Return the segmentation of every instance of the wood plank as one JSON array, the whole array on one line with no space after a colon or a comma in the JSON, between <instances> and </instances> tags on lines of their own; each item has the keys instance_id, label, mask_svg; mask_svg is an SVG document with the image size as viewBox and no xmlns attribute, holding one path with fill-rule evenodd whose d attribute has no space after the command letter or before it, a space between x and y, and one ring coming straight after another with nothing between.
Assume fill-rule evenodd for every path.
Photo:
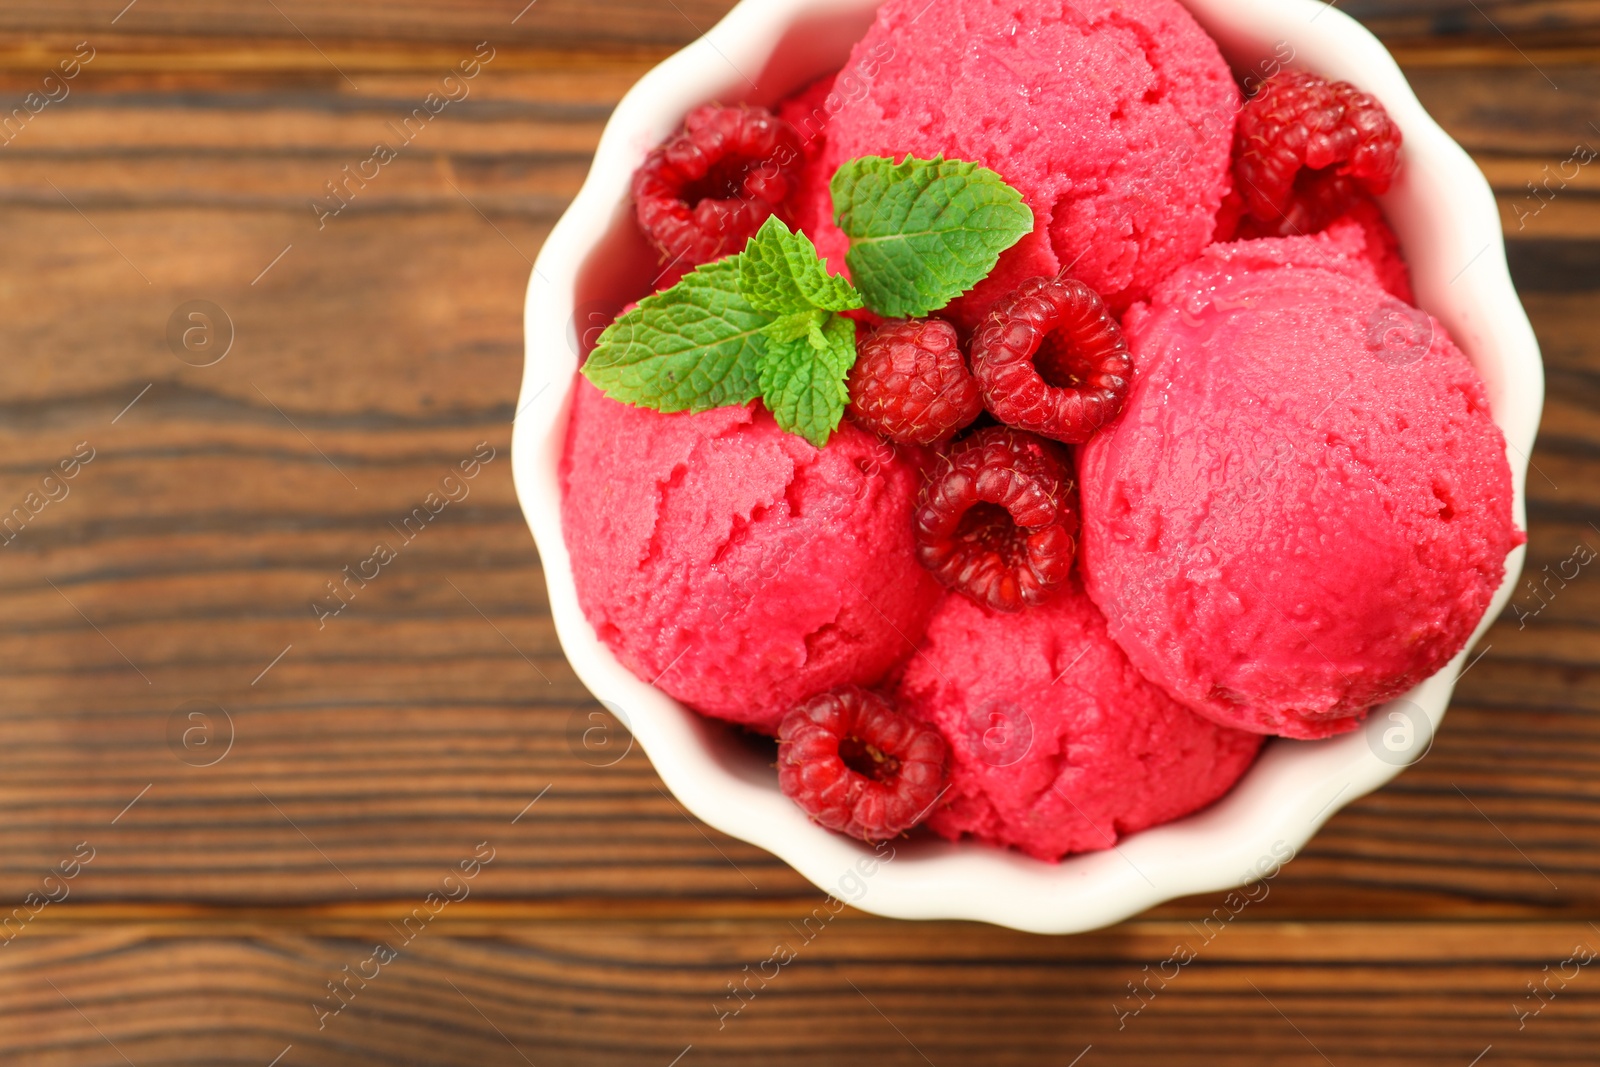
<instances>
[{"instance_id":1,"label":"wood plank","mask_svg":"<svg viewBox=\"0 0 1600 1067\"><path fill-rule=\"evenodd\" d=\"M423 0L398 0L392 3L356 0L331 5L313 0L280 0L264 5L241 5L222 0L124 0L83 0L69 4L21 0L0 10L0 32L30 35L58 34L69 37L184 36L299 40L305 52L368 40L430 43L490 41L531 44L548 48L688 44L732 8L732 0L604 0L603 15L597 18L597 4L583 0L456 0L445 6Z\"/></svg>"},{"instance_id":2,"label":"wood plank","mask_svg":"<svg viewBox=\"0 0 1600 1067\"><path fill-rule=\"evenodd\" d=\"M1600 6L1589 0L1396 0L1346 0L1336 6L1364 23L1390 45L1416 43L1425 46L1442 46L1465 39L1526 47L1600 42Z\"/></svg>"},{"instance_id":3,"label":"wood plank","mask_svg":"<svg viewBox=\"0 0 1600 1067\"><path fill-rule=\"evenodd\" d=\"M328 932L256 926L177 931L132 927L51 936L47 919L9 946L0 997L18 1010L0 1017L0 1051L32 1064L197 1063L262 1065L292 1046L284 1062L299 1064L622 1063L816 1063L841 1054L893 1064L1066 1064L1092 1044L1094 1062L1230 1064L1294 1063L1466 1064L1492 1044L1502 1062L1586 1063L1600 984L1576 962L1536 1001L1527 988L1600 942L1590 924L1279 924L1242 915L1206 938L1188 923L1134 923L1108 934L1048 939L950 924L899 924L828 913L826 907L763 920L506 924L478 936L446 910L407 944L388 923ZM343 1010L323 1016L312 1005L338 1005L326 983L344 978L346 965L377 977L350 980ZM381 969L365 963L381 939L399 954ZM1169 962L1180 945L1195 958L1182 968Z\"/></svg>"},{"instance_id":4,"label":"wood plank","mask_svg":"<svg viewBox=\"0 0 1600 1067\"><path fill-rule=\"evenodd\" d=\"M353 42L330 41L313 50L301 36L269 37L96 33L91 44L95 53L72 88L135 85L171 92L198 85L246 91L268 79L334 92L352 91L343 76L363 75L351 95L380 90L385 76L425 73L437 78L466 59L478 56L479 40L436 37L415 42L366 37ZM560 99L564 82L584 83L614 75L619 70L647 69L682 46L674 43L621 46L560 46L495 39L484 53L493 71L513 70L550 81L549 99ZM78 50L85 40L82 34L33 31L21 35L0 33L0 86L13 90L37 87L44 73Z\"/></svg>"},{"instance_id":5,"label":"wood plank","mask_svg":"<svg viewBox=\"0 0 1600 1067\"><path fill-rule=\"evenodd\" d=\"M1488 70L1412 67L1405 72L1422 103L1447 131L1471 152L1486 155L1510 154L1537 155L1554 167L1567 158L1577 145L1600 146L1600 134L1590 102L1600 88L1600 72L1593 65L1543 72L1528 61L1518 65ZM1522 181L1540 178L1537 172L1528 174Z\"/></svg>"}]
</instances>

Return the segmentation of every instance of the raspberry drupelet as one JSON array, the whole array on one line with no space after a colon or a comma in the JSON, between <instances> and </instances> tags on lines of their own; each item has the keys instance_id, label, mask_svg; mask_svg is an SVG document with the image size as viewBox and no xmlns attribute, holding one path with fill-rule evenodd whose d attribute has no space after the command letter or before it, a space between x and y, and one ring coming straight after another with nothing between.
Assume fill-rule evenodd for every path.
<instances>
[{"instance_id":1,"label":"raspberry drupelet","mask_svg":"<svg viewBox=\"0 0 1600 1067\"><path fill-rule=\"evenodd\" d=\"M761 108L706 105L688 114L683 129L652 151L632 178L637 221L644 233L668 260L687 270L739 251L793 190L802 161L798 135L789 124Z\"/></svg>"},{"instance_id":2,"label":"raspberry drupelet","mask_svg":"<svg viewBox=\"0 0 1600 1067\"><path fill-rule=\"evenodd\" d=\"M1067 443L1083 443L1121 414L1131 383L1131 359L1120 327L1095 290L1072 278L1031 278L993 308L971 341L972 369L982 392L984 405L1001 423Z\"/></svg>"},{"instance_id":3,"label":"raspberry drupelet","mask_svg":"<svg viewBox=\"0 0 1600 1067\"><path fill-rule=\"evenodd\" d=\"M816 695L791 710L780 723L778 766L780 789L822 826L870 842L889 839L917 825L931 810L947 785L946 744L938 730L895 709L885 698L860 688L847 687Z\"/></svg>"},{"instance_id":4,"label":"raspberry drupelet","mask_svg":"<svg viewBox=\"0 0 1600 1067\"><path fill-rule=\"evenodd\" d=\"M967 368L954 327L939 319L890 322L880 327L858 346L858 358L848 377L849 412L857 423L880 436L902 443L932 445L972 422L983 410L978 385Z\"/></svg>"},{"instance_id":5,"label":"raspberry drupelet","mask_svg":"<svg viewBox=\"0 0 1600 1067\"><path fill-rule=\"evenodd\" d=\"M1388 190L1400 165L1401 133L1378 100L1345 82L1332 82L1307 72L1284 71L1267 80L1241 110L1235 132L1234 184L1249 212L1240 229L1240 236L1287 236L1319 232L1366 196L1378 196Z\"/></svg>"},{"instance_id":6,"label":"raspberry drupelet","mask_svg":"<svg viewBox=\"0 0 1600 1067\"><path fill-rule=\"evenodd\" d=\"M1058 445L1009 427L987 427L956 443L948 457L946 470L931 479L914 517L918 558L943 584L996 611L1014 612L1043 602L1069 578L1075 557L1078 516L1072 495L1075 487L1069 463Z\"/></svg>"}]
</instances>

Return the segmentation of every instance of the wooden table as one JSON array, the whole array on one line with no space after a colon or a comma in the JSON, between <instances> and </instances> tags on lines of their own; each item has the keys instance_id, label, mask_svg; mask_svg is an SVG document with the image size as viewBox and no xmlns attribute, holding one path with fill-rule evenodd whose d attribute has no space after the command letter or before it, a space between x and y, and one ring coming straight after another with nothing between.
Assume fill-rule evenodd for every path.
<instances>
[{"instance_id":1,"label":"wooden table","mask_svg":"<svg viewBox=\"0 0 1600 1067\"><path fill-rule=\"evenodd\" d=\"M520 309L530 259L580 182L608 111L635 78L720 16L728 0L536 0L341 0L11 0L0 11L0 73L9 110L31 90L56 96L0 146L0 505L25 507L0 550L0 902L24 916L0 928L0 1063L30 1065L925 1064L1590 1064L1600 1037L1600 969L1572 963L1600 946L1600 581L1596 567L1519 605L1488 637L1432 754L1392 785L1339 813L1297 860L1163 987L1162 965L1223 897L1179 900L1100 934L1049 939L964 923L908 924L845 912L732 1018L729 994L822 899L779 861L689 819L636 750L617 760L582 743L595 705L563 661L548 616L540 567L514 498L507 449L522 360ZM1515 274L1545 349L1551 394L1530 488L1532 574L1600 543L1600 165L1529 194L1579 146L1600 147L1600 5L1591 0L1344 0L1397 51L1424 103L1477 158L1500 193ZM310 206L483 40L495 51L483 74L323 226ZM476 480L332 619L311 607L475 450L494 453ZM43 80L85 40L94 57L69 82ZM404 917L462 886L427 925ZM373 961L377 941L403 945L395 959ZM76 451L72 480L45 477ZM465 861L476 878L444 882Z\"/></svg>"}]
</instances>

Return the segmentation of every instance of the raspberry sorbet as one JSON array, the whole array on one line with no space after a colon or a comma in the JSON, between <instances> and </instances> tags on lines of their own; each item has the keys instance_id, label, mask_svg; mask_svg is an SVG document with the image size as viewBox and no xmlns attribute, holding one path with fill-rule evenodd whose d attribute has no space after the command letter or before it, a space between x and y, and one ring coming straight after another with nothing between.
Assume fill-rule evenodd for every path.
<instances>
[{"instance_id":1,"label":"raspberry sorbet","mask_svg":"<svg viewBox=\"0 0 1600 1067\"><path fill-rule=\"evenodd\" d=\"M1359 227L1338 227L1317 237L1255 240L1216 246L1158 287L1150 306L1135 306L1125 317L1136 380L1120 422L1081 449L1079 460L1084 524L1081 560L1089 592L1109 620L1110 632L1142 673L1189 706L1224 725L1299 738L1323 737L1353 729L1371 706L1399 695L1443 667L1465 644L1503 578L1505 555L1524 539L1512 522L1512 482L1503 437L1491 418L1482 381L1437 321L1383 291Z\"/></svg>"},{"instance_id":2,"label":"raspberry sorbet","mask_svg":"<svg viewBox=\"0 0 1600 1067\"><path fill-rule=\"evenodd\" d=\"M801 700L838 685L874 683L912 651L937 596L938 585L914 556L911 511L921 480L914 456L845 423L822 450L778 428L769 413L755 406L721 408L698 414L665 414L609 400L581 377L577 382L562 469L563 525L581 607L600 637L632 672L701 712L773 733L784 713Z\"/></svg>"},{"instance_id":3,"label":"raspberry sorbet","mask_svg":"<svg viewBox=\"0 0 1600 1067\"><path fill-rule=\"evenodd\" d=\"M1481 379L1438 322L1415 307L1406 261L1377 201L1405 164L1401 131L1374 97L1306 70L1277 68L1246 102L1218 48L1177 0L886 0L844 67L768 110L732 99L699 106L633 175L635 221L673 270L602 335L576 380L561 469L562 523L580 606L599 637L634 675L700 712L778 737L778 786L821 826L874 843L926 825L950 840L972 837L1052 863L1210 806L1246 772L1267 734L1314 740L1354 729L1372 708L1436 674L1471 638L1523 537L1512 522L1513 479ZM830 182L843 167L840 206L857 239L855 286L842 284L851 244L835 224Z\"/></svg>"},{"instance_id":4,"label":"raspberry sorbet","mask_svg":"<svg viewBox=\"0 0 1600 1067\"><path fill-rule=\"evenodd\" d=\"M1259 736L1215 725L1182 706L1142 678L1108 635L1101 614L1075 583L1041 606L1016 614L995 613L957 594L948 595L936 610L920 653L906 665L895 692L900 707L936 725L949 742L950 789L927 823L952 840L966 833L1052 862L1067 854L1105 849L1127 834L1192 813L1222 796L1247 769L1261 741Z\"/></svg>"},{"instance_id":5,"label":"raspberry sorbet","mask_svg":"<svg viewBox=\"0 0 1600 1067\"><path fill-rule=\"evenodd\" d=\"M992 167L1020 192L1035 214L1035 231L1003 255L995 271L946 313L965 327L976 325L991 304L1031 277L1054 275L1065 265L1116 308L1145 295L1152 284L1197 254L1210 240L1219 206L1230 185L1230 151L1240 94L1217 47L1176 0L938 0L888 0L833 86L841 104L827 127L820 165L807 169L795 214L835 271L844 271L848 239L833 225L828 183L838 166L858 156L944 156Z\"/></svg>"}]
</instances>

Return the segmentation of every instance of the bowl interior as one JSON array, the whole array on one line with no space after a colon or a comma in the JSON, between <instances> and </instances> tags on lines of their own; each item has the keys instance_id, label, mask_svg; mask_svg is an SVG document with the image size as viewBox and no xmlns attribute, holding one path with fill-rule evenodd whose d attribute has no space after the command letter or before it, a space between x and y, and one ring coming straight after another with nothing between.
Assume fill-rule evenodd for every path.
<instances>
[{"instance_id":1,"label":"bowl interior","mask_svg":"<svg viewBox=\"0 0 1600 1067\"><path fill-rule=\"evenodd\" d=\"M1070 932L1107 925L1175 896L1225 888L1271 874L1339 807L1387 781L1402 768L1377 756L1366 730L1321 742L1272 741L1235 790L1202 813L1125 838L1115 849L1048 864L976 843L900 842L891 858L814 826L780 794L768 758L633 676L602 646L579 610L560 524L558 471L574 369L600 328L649 287L656 259L633 225L626 196L630 173L690 108L709 101L770 103L841 65L870 23L880 0L745 0L704 38L650 73L620 104L603 137L590 178L541 251L527 295L527 367L513 444L517 486L544 563L558 635L580 679L630 727L679 801L710 825L779 855L819 887L865 910L896 917L973 919L1041 932ZM1421 305L1442 321L1485 377L1495 418L1507 435L1519 523L1525 525L1523 487L1544 388L1537 347L1506 270L1498 213L1489 187L1469 158L1425 113L1386 50L1356 22L1314 0L1183 0L1238 71L1293 49L1292 65L1353 82L1382 100L1405 133L1405 169L1382 203L1404 245ZM1394 705L1436 728L1466 653ZM1520 548L1508 561L1507 579L1479 629L1480 636L1508 599L1523 561Z\"/></svg>"}]
</instances>

